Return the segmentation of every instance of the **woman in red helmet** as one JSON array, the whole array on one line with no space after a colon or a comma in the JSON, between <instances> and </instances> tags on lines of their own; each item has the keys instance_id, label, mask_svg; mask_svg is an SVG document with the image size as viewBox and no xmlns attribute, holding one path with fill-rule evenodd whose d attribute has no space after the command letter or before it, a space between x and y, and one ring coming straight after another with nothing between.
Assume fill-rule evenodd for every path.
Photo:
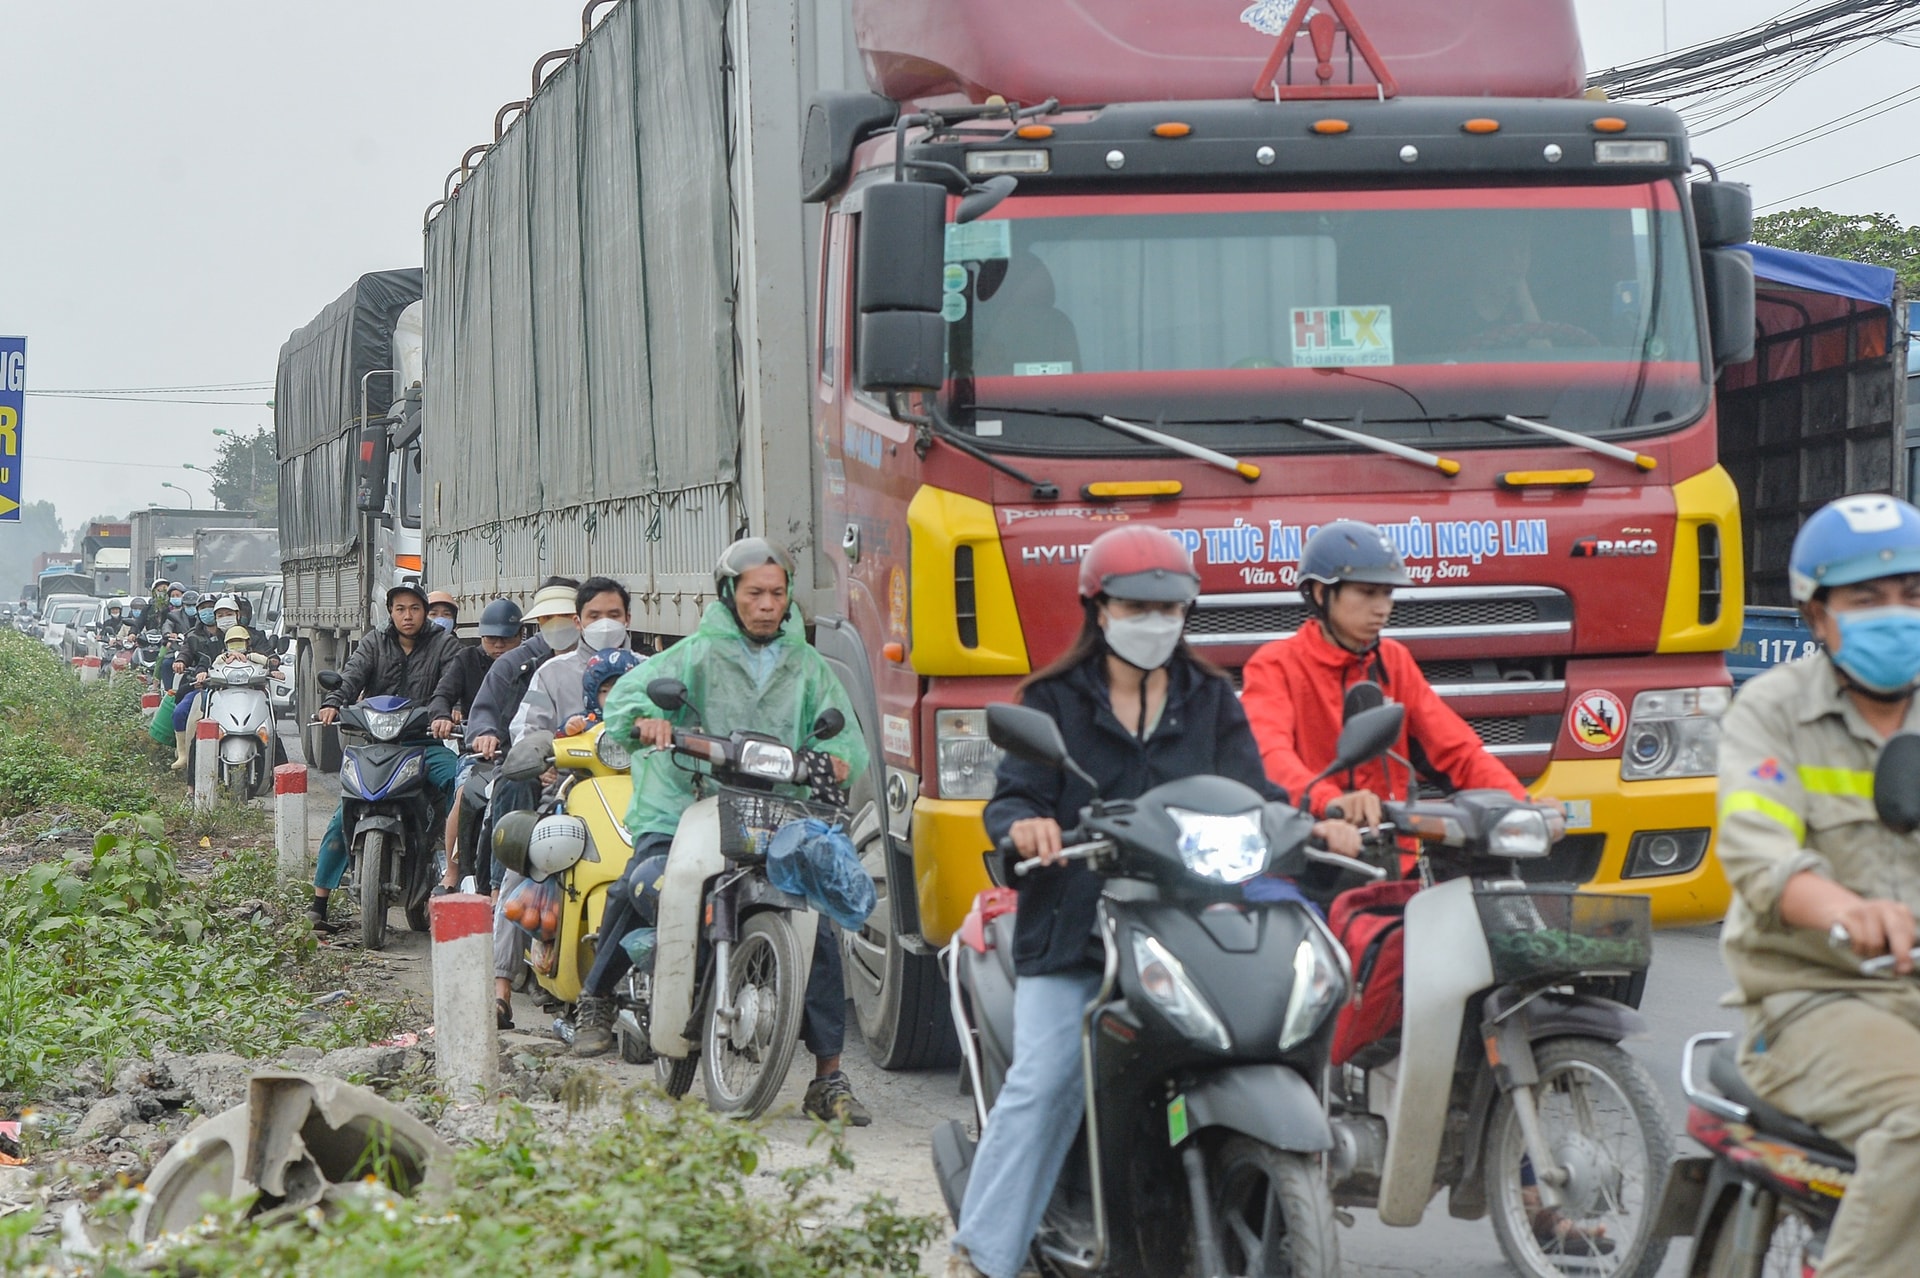
<instances>
[{"instance_id":1,"label":"woman in red helmet","mask_svg":"<svg viewBox=\"0 0 1920 1278\"><path fill-rule=\"evenodd\" d=\"M985 812L988 833L997 840L1008 835L1021 859L1038 857L1054 869L1013 879L1020 895L1013 954L1016 972L1014 1060L974 1158L946 1278L1017 1278L1081 1119L1080 1018L1101 980L1093 936L1101 879L1079 863L1058 864L1064 826L1074 823L1093 792L1075 777L1007 756L999 766L995 795ZM1228 776L1276 800L1286 795L1266 777L1252 732L1227 677L1187 647L1181 633L1200 584L1186 549L1164 530L1136 524L1105 533L1089 547L1078 571L1084 626L1069 651L1022 683L1021 702L1056 719L1078 762L1109 799L1131 799L1164 782L1192 775ZM1342 821L1325 821L1314 832L1337 852L1358 854L1359 831Z\"/></svg>"}]
</instances>

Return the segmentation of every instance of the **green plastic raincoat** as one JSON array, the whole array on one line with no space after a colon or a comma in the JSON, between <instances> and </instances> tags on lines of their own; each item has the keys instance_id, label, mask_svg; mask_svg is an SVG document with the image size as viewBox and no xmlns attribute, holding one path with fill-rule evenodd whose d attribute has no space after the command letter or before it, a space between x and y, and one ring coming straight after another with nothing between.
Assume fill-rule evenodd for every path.
<instances>
[{"instance_id":1,"label":"green plastic raincoat","mask_svg":"<svg viewBox=\"0 0 1920 1278\"><path fill-rule=\"evenodd\" d=\"M777 639L761 648L744 639L727 605L709 604L696 631L618 680L605 705L606 733L635 751L632 799L625 824L633 836L674 833L684 810L694 802L693 775L666 750L639 754L632 727L636 718L665 718L682 727L693 727L693 716L684 710L671 715L649 701L644 690L653 679L670 678L684 683L700 716L700 730L720 736L741 728L767 733L792 746L805 746L805 736L822 710L834 706L845 717L846 727L839 735L814 747L845 761L854 777L868 767L868 756L850 699L824 659L807 644L799 612L791 609Z\"/></svg>"}]
</instances>

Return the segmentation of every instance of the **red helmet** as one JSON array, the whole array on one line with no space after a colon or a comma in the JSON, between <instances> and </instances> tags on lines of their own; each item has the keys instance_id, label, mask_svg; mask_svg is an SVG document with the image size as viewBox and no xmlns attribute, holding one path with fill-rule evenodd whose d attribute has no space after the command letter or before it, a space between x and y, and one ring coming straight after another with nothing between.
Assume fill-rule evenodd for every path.
<instances>
[{"instance_id":1,"label":"red helmet","mask_svg":"<svg viewBox=\"0 0 1920 1278\"><path fill-rule=\"evenodd\" d=\"M1100 595L1136 601L1190 603L1198 596L1200 582L1188 552L1178 539L1162 529L1143 524L1132 524L1103 533L1089 546L1080 563L1077 589L1083 601Z\"/></svg>"}]
</instances>

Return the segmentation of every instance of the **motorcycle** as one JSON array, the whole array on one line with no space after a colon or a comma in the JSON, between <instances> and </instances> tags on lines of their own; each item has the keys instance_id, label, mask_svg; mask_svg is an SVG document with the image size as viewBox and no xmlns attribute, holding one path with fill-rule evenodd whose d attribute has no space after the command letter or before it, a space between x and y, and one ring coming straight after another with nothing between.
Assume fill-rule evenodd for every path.
<instances>
[{"instance_id":1,"label":"motorcycle","mask_svg":"<svg viewBox=\"0 0 1920 1278\"><path fill-rule=\"evenodd\" d=\"M1689 1103L1687 1133L1709 1152L1674 1160L1659 1214L1659 1226L1667 1235L1694 1237L1686 1274L1709 1278L1814 1278L1831 1227L1857 1167L1852 1151L1804 1121L1766 1102L1746 1082L1738 1066L1738 1036L1723 1031L1692 1035L1682 1051L1681 1085ZM1905 732L1889 740L1874 768L1874 803L1881 822L1903 835L1920 828L1920 735ZM1859 964L1864 975L1894 978L1893 957L1887 954ZM1851 953L1851 937L1838 925L1830 937L1835 949ZM1710 1047L1703 1085L1696 1064L1699 1054ZM1920 947L1910 955L1920 965Z\"/></svg>"},{"instance_id":2,"label":"motorcycle","mask_svg":"<svg viewBox=\"0 0 1920 1278\"><path fill-rule=\"evenodd\" d=\"M1101 987L1080 1022L1087 1109L1079 1140L1054 1192L1033 1251L1037 1266L1055 1275L1331 1275L1339 1273L1338 1244L1324 1163L1335 1148L1323 1091L1334 1013L1345 1002L1352 977L1346 954L1305 900L1248 901L1244 886L1263 874L1297 878L1315 863L1374 878L1372 866L1308 846L1315 819L1225 778L1201 776L1168 782L1131 801L1093 800L1065 840L1067 854L1105 877L1096 930L1104 955ZM1012 1061L1014 893L1003 887L984 892L943 957L977 1125L983 1129ZM987 708L988 737L1011 755L1081 776L1052 719L1030 709L1002 704ZM950 1213L957 1222L977 1144L956 1120L934 1132L932 1160ZM1373 758L1398 736L1404 709L1379 707L1347 723L1328 775ZM1026 860L1013 873L1049 873Z\"/></svg>"},{"instance_id":3,"label":"motorcycle","mask_svg":"<svg viewBox=\"0 0 1920 1278\"><path fill-rule=\"evenodd\" d=\"M208 705L203 717L214 720L219 728L217 784L238 804L271 791L274 757L273 722L267 688L266 658L256 655L244 662L220 661L207 671L205 690Z\"/></svg>"},{"instance_id":4,"label":"motorcycle","mask_svg":"<svg viewBox=\"0 0 1920 1278\"><path fill-rule=\"evenodd\" d=\"M1520 866L1546 857L1565 826L1558 806L1527 803L1501 791L1462 791L1445 799L1383 804L1389 834L1417 842L1419 883L1403 894L1404 1016L1389 1033L1337 1055L1330 1086L1333 1198L1340 1207L1373 1207L1387 1226L1417 1226L1439 1186L1448 1188L1450 1215L1475 1220L1490 1213L1501 1252L1521 1274L1655 1273L1667 1247L1654 1222L1673 1140L1652 1077L1618 1044L1644 1027L1637 1009L1652 951L1649 898L1578 891L1573 885L1529 879ZM1362 981L1355 1008L1380 994ZM1357 701L1379 700L1378 688L1363 684Z\"/></svg>"},{"instance_id":5,"label":"motorcycle","mask_svg":"<svg viewBox=\"0 0 1920 1278\"><path fill-rule=\"evenodd\" d=\"M702 793L679 819L660 888L653 970L629 974L621 998L632 1014L624 1033L644 1028L663 1090L676 1097L689 1092L697 1068L711 1109L750 1119L766 1111L782 1087L797 1043L817 929L816 915L805 899L775 888L766 875L765 850L774 832L790 821L811 816L837 821L841 812L830 804L786 797L774 787L810 784L809 755L765 734L738 729L725 737L675 728L670 749L683 761L706 765L698 783ZM665 711L689 710L686 688L676 680L658 679L648 684L647 697ZM845 727L842 714L829 708L812 725L808 744L829 740Z\"/></svg>"},{"instance_id":6,"label":"motorcycle","mask_svg":"<svg viewBox=\"0 0 1920 1278\"><path fill-rule=\"evenodd\" d=\"M430 738L430 708L397 696L378 696L340 709L337 722L342 732L365 743L344 748L340 773L344 832L351 855L351 872L361 908L362 944L371 951L383 948L386 942L389 905L402 904L409 927L419 933L429 929L428 902L436 878L435 843L443 827L436 818L437 798L427 779L426 750L445 748ZM328 691L336 689L344 682L337 671L320 671L316 680Z\"/></svg>"}]
</instances>

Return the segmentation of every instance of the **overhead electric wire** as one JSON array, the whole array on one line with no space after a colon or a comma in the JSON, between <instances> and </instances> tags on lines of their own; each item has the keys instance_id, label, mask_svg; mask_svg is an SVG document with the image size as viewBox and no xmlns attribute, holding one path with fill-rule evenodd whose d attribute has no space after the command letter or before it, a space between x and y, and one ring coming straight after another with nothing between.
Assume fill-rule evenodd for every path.
<instances>
[{"instance_id":1,"label":"overhead electric wire","mask_svg":"<svg viewBox=\"0 0 1920 1278\"><path fill-rule=\"evenodd\" d=\"M1809 195L1815 194L1920 158L1920 151L1880 165L1803 191L1789 197L1759 206L1759 210L1771 209L1792 203Z\"/></svg>"},{"instance_id":2,"label":"overhead electric wire","mask_svg":"<svg viewBox=\"0 0 1920 1278\"><path fill-rule=\"evenodd\" d=\"M58 399L124 403L159 403L233 407L256 409L268 406L268 401L242 400L202 399L161 396L99 395L67 393L60 394L28 390L24 394Z\"/></svg>"},{"instance_id":3,"label":"overhead electric wire","mask_svg":"<svg viewBox=\"0 0 1920 1278\"><path fill-rule=\"evenodd\" d=\"M1920 101L1920 85L1895 93L1835 118L1749 152L1718 163L1717 167L1723 171L1769 158L1832 135L1890 112Z\"/></svg>"}]
</instances>

